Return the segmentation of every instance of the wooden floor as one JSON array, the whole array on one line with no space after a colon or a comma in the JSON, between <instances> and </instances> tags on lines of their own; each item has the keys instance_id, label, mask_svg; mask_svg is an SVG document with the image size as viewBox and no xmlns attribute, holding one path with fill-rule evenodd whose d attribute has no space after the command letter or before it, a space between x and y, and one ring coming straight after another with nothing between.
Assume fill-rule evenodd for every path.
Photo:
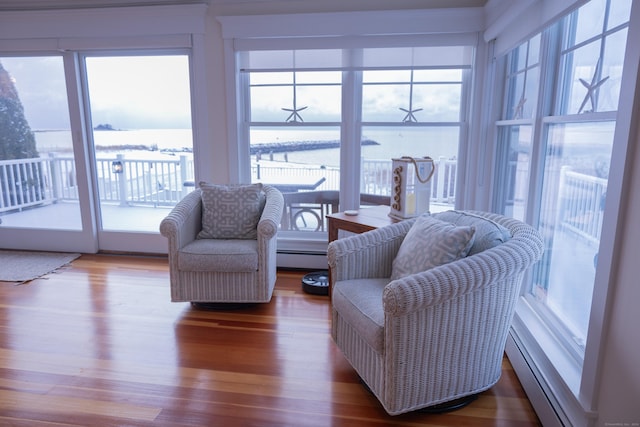
<instances>
[{"instance_id":1,"label":"wooden floor","mask_svg":"<svg viewBox=\"0 0 640 427\"><path fill-rule=\"evenodd\" d=\"M446 414L412 413L390 418L372 395L367 392L330 338L329 298L302 293L301 272L279 271L274 297L269 304L236 311L216 312L192 309L188 303L170 303L167 259L102 255L84 255L60 271L22 285L0 281L0 425L21 426L350 426L535 426L540 424L506 358L500 382L465 409Z\"/></svg>"}]
</instances>

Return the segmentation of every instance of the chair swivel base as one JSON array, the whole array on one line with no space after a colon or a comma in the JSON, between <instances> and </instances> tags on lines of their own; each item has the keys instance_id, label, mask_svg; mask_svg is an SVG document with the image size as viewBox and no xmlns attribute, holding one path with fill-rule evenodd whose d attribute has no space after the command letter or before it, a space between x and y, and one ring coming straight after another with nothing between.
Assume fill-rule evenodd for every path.
<instances>
[{"instance_id":1,"label":"chair swivel base","mask_svg":"<svg viewBox=\"0 0 640 427\"><path fill-rule=\"evenodd\" d=\"M228 302L230 303L222 302L200 302L192 301L191 306L196 309L203 310L218 310L216 311L225 310L235 310L253 307L258 303L246 302L248 303L236 302Z\"/></svg>"},{"instance_id":2,"label":"chair swivel base","mask_svg":"<svg viewBox=\"0 0 640 427\"><path fill-rule=\"evenodd\" d=\"M416 410L415 412L427 413L434 414L444 413L454 411L462 408L468 405L474 401L478 398L479 394L474 394L466 396L460 398L445 402ZM358 376L361 383L364 387L369 393L374 394L370 388L362 378Z\"/></svg>"},{"instance_id":3,"label":"chair swivel base","mask_svg":"<svg viewBox=\"0 0 640 427\"><path fill-rule=\"evenodd\" d=\"M474 401L478 398L478 394L471 395L445 402L418 410L418 412L438 414L439 413L444 413L454 411L462 408L468 405Z\"/></svg>"}]
</instances>

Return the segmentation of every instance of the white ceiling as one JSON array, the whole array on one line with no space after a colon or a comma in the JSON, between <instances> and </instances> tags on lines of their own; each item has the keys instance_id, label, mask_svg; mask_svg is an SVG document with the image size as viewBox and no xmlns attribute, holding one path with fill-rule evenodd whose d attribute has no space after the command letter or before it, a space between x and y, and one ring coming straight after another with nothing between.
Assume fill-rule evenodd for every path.
<instances>
[{"instance_id":1,"label":"white ceiling","mask_svg":"<svg viewBox=\"0 0 640 427\"><path fill-rule=\"evenodd\" d=\"M317 0L0 0L0 11L63 9L76 8L95 8L121 6L175 5L200 3L216 5L231 5L241 3L271 3L288 4L297 6L307 3L316 3ZM440 8L475 7L483 7L488 0L395 0L385 2L387 9L421 8L419 9ZM354 10L361 10L368 9L368 4L372 6L381 2L356 0L342 0L341 3L345 9L349 9L352 5Z\"/></svg>"},{"instance_id":2,"label":"white ceiling","mask_svg":"<svg viewBox=\"0 0 640 427\"><path fill-rule=\"evenodd\" d=\"M81 8L94 8L118 6L133 6L156 5L179 4L207 3L207 0L110 0L0 0L0 10L8 11L9 10L35 10L58 9Z\"/></svg>"}]
</instances>

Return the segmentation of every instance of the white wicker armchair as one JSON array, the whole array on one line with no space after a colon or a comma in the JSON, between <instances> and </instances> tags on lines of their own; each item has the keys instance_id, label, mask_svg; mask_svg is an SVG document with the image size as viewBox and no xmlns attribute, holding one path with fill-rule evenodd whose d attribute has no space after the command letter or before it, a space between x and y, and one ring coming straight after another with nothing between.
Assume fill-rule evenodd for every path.
<instances>
[{"instance_id":1,"label":"white wicker armchair","mask_svg":"<svg viewBox=\"0 0 640 427\"><path fill-rule=\"evenodd\" d=\"M332 335L335 342L363 381L391 415L427 408L454 409L469 402L479 393L492 387L500 377L504 349L524 271L541 257L543 250L542 239L536 230L523 222L490 213L453 211L433 216L452 223L458 214L477 220L484 218L507 229L512 238L482 251L472 249L467 257L418 273L391 281L392 263L405 236L416 219L408 220L369 232L334 241L329 246L328 257L332 275Z\"/></svg>"},{"instance_id":2,"label":"white wicker armchair","mask_svg":"<svg viewBox=\"0 0 640 427\"><path fill-rule=\"evenodd\" d=\"M168 239L168 253L170 273L171 300L175 302L188 301L195 303L248 303L267 302L271 299L276 279L276 255L278 226L282 217L283 205L283 197L279 190L266 184L262 188L265 198L264 205L257 224L257 239L196 239L202 229L203 213L202 189L196 189L183 198L160 224L160 233Z\"/></svg>"}]
</instances>

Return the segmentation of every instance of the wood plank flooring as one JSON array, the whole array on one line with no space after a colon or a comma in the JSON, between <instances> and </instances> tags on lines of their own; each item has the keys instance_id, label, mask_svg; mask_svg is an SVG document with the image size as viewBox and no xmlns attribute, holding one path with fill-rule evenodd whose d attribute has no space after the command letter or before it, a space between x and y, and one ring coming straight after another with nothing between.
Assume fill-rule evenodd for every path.
<instances>
[{"instance_id":1,"label":"wood plank flooring","mask_svg":"<svg viewBox=\"0 0 640 427\"><path fill-rule=\"evenodd\" d=\"M328 297L305 294L301 289L302 271L280 271L271 303L233 311L205 311L193 309L188 303L170 303L168 269L166 258L103 255L84 255L60 271L22 285L0 281L0 426L330 426L536 426L540 425L506 357L503 364L503 375L499 383L464 409L445 414L412 413L394 417L388 416L373 396L367 392L330 338L330 314Z\"/></svg>"}]
</instances>

